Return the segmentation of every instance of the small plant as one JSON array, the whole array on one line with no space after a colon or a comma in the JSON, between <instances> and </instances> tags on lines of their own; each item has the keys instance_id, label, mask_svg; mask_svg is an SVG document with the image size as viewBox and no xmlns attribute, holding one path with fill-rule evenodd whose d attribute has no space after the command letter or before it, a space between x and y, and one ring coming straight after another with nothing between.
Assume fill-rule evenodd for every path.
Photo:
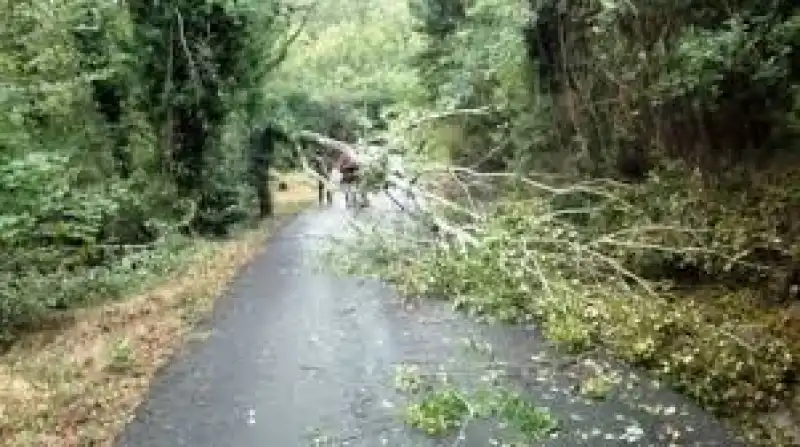
<instances>
[{"instance_id":1,"label":"small plant","mask_svg":"<svg viewBox=\"0 0 800 447\"><path fill-rule=\"evenodd\" d=\"M455 430L463 427L471 419L494 420L502 426L513 428L516 437L520 435L527 440L539 439L555 430L559 426L546 409L538 408L518 395L505 389L499 384L482 386L473 392L465 392L444 381L438 382L426 382L417 368L405 365L397 368L395 382L397 389L419 397L419 401L408 406L405 411L405 421L411 426L421 430L430 436L438 437L445 436Z\"/></svg>"},{"instance_id":2,"label":"small plant","mask_svg":"<svg viewBox=\"0 0 800 447\"><path fill-rule=\"evenodd\" d=\"M570 313L564 314L555 314L548 318L544 326L547 337L552 340L560 343L569 353L578 353L584 351L590 347L591 343L591 327L577 315Z\"/></svg>"},{"instance_id":3,"label":"small plant","mask_svg":"<svg viewBox=\"0 0 800 447\"><path fill-rule=\"evenodd\" d=\"M412 394L417 394L431 387L425 384L424 379L416 365L407 365L403 364L396 367L396 373L394 377L395 384L395 388L400 391Z\"/></svg>"},{"instance_id":4,"label":"small plant","mask_svg":"<svg viewBox=\"0 0 800 447\"><path fill-rule=\"evenodd\" d=\"M406 409L406 421L413 427L420 429L430 436L442 436L459 427L470 413L470 407L464 395L451 387L428 394L418 403L413 404Z\"/></svg>"},{"instance_id":5,"label":"small plant","mask_svg":"<svg viewBox=\"0 0 800 447\"><path fill-rule=\"evenodd\" d=\"M605 398L611 390L613 386L612 380L607 376L603 374L598 374L585 379L580 385L580 393L592 399L601 400Z\"/></svg>"},{"instance_id":6,"label":"small plant","mask_svg":"<svg viewBox=\"0 0 800 447\"><path fill-rule=\"evenodd\" d=\"M134 352L127 339L118 339L112 346L111 345L109 362L107 366L108 370L115 372L122 372L130 369L134 363Z\"/></svg>"},{"instance_id":7,"label":"small plant","mask_svg":"<svg viewBox=\"0 0 800 447\"><path fill-rule=\"evenodd\" d=\"M498 414L505 422L514 427L529 440L538 439L547 434L553 431L557 428L557 423L550 413L544 409L536 407L519 396L508 392L499 393L496 405Z\"/></svg>"}]
</instances>

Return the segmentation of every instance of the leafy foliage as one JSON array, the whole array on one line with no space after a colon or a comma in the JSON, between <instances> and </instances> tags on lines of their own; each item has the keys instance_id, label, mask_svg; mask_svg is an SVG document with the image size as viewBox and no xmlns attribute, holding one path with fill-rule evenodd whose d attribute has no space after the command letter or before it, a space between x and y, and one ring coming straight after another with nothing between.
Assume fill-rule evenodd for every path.
<instances>
[{"instance_id":1,"label":"leafy foliage","mask_svg":"<svg viewBox=\"0 0 800 447\"><path fill-rule=\"evenodd\" d=\"M405 411L405 418L407 423L431 436L442 437L450 434L457 429L463 434L469 422L479 419L497 419L502 426L509 426L512 430L511 436L517 438L521 437L526 442L536 441L558 429L558 423L546 408L537 407L514 392L504 388L494 389L482 387L471 392L466 391L450 382L446 375L439 375L438 380L422 375L417 368L404 366L397 371L395 378L398 389L411 395L411 402Z\"/></svg>"},{"instance_id":2,"label":"leafy foliage","mask_svg":"<svg viewBox=\"0 0 800 447\"><path fill-rule=\"evenodd\" d=\"M341 140L353 142L385 129L388 124L385 114L392 105L413 102L419 95L418 82L412 70L405 66L420 41L412 34L406 6L403 2L349 2L345 4L332 2L319 2L300 33L285 62L274 75L274 82L270 82L265 90L268 103L274 115L280 117L285 128L299 128L313 130Z\"/></svg>"},{"instance_id":3,"label":"leafy foliage","mask_svg":"<svg viewBox=\"0 0 800 447\"><path fill-rule=\"evenodd\" d=\"M185 243L178 233L224 234L234 225L255 216L253 185L239 183L250 168L246 164L247 139L265 110L262 89L265 76L281 63L295 12L278 3L176 0L152 4L143 0L124 4L84 0L76 2L0 2L6 12L0 22L0 181L0 246L6 254L0 266L0 337L10 336L16 329L34 323L51 309L83 304L103 296L112 297L173 258L169 253Z\"/></svg>"}]
</instances>

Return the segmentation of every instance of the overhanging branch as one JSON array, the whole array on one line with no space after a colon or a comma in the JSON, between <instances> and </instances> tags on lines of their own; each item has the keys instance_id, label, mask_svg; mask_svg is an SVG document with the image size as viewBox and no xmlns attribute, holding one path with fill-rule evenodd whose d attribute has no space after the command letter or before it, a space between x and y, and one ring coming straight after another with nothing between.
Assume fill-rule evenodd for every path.
<instances>
[{"instance_id":1,"label":"overhanging branch","mask_svg":"<svg viewBox=\"0 0 800 447\"><path fill-rule=\"evenodd\" d=\"M307 7L303 8L306 13L302 17L299 24L296 26L295 30L291 32L284 42L279 47L275 56L265 66L266 72L270 72L276 68L285 60L288 55L289 49L291 46L297 39L305 28L311 15L310 12L315 5L310 5Z\"/></svg>"},{"instance_id":2,"label":"overhanging branch","mask_svg":"<svg viewBox=\"0 0 800 447\"><path fill-rule=\"evenodd\" d=\"M316 144L321 147L337 155L343 154L352 158L357 159L357 151L351 145L315 132L303 130L305 131L299 131L297 135L300 140Z\"/></svg>"}]
</instances>

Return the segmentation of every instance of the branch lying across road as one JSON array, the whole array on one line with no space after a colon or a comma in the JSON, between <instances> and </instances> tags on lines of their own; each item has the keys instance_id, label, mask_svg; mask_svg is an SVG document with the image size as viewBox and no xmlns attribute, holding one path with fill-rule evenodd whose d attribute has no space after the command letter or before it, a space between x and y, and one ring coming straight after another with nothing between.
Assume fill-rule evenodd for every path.
<instances>
[{"instance_id":1,"label":"branch lying across road","mask_svg":"<svg viewBox=\"0 0 800 447\"><path fill-rule=\"evenodd\" d=\"M357 152L352 145L340 141L315 132L303 130L297 133L298 138L306 142L310 142L315 143L330 151L340 154L344 154L355 159L357 156Z\"/></svg>"},{"instance_id":2,"label":"branch lying across road","mask_svg":"<svg viewBox=\"0 0 800 447\"><path fill-rule=\"evenodd\" d=\"M416 178L405 186L390 180L388 172L386 172L386 181L391 188L403 190L415 205L412 209L404 205L395 197L391 195L389 189L384 191L387 195L398 207L405 214L412 215L435 228L437 233L448 236L457 241L463 246L476 244L476 239L466 230L452 225L423 203L431 203L464 213L469 214L472 219L479 219L479 217L458 206L453 202L432 194L417 185ZM359 147L326 136L312 131L303 130L296 134L297 139L303 142L316 144L335 154L346 154L358 159ZM300 151L300 158L304 171L317 181L323 182L329 188L335 188L334 184L313 170L308 162L308 157Z\"/></svg>"}]
</instances>

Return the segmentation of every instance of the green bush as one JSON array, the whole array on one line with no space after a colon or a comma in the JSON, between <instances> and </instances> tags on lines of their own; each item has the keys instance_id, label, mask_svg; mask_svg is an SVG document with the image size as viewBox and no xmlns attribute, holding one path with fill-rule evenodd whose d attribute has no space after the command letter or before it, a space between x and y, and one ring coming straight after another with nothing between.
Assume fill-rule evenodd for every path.
<instances>
[{"instance_id":1,"label":"green bush","mask_svg":"<svg viewBox=\"0 0 800 447\"><path fill-rule=\"evenodd\" d=\"M253 184L240 182L248 171L246 142L252 130L268 118L262 89L268 73L281 64L291 40L285 38L297 12L278 1L240 4L219 1L173 0L148 6L147 2L108 3L91 0L38 3L0 1L4 13L0 20L0 247L4 255L0 261L0 334L7 338L45 317L50 310L88 304L101 297L112 298L141 283L142 277L164 269L186 243L173 241L177 234L225 235L230 228L256 215Z\"/></svg>"}]
</instances>

